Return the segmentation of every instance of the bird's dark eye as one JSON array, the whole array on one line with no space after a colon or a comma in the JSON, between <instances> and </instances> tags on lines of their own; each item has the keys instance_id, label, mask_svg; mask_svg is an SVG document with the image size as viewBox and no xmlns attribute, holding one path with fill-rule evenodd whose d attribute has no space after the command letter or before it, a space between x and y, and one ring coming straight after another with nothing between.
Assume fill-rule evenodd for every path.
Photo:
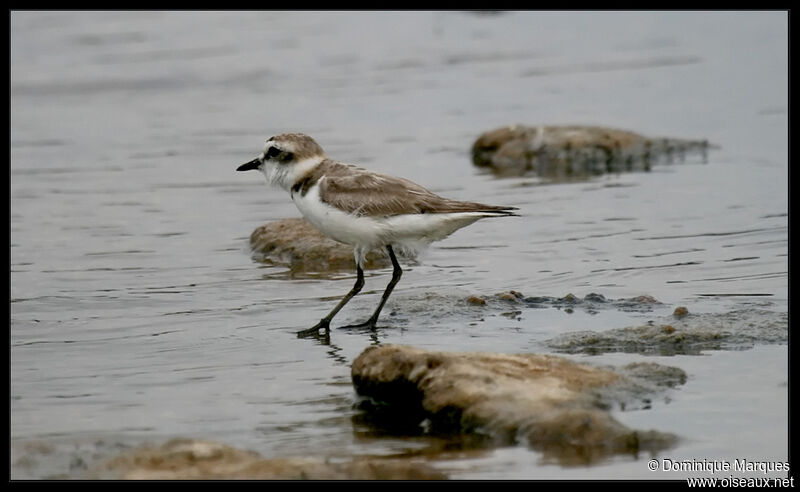
<instances>
[{"instance_id":1,"label":"bird's dark eye","mask_svg":"<svg viewBox=\"0 0 800 492\"><path fill-rule=\"evenodd\" d=\"M265 159L270 159L275 157L281 153L282 151L276 147L272 146L270 146L265 155Z\"/></svg>"},{"instance_id":2,"label":"bird's dark eye","mask_svg":"<svg viewBox=\"0 0 800 492\"><path fill-rule=\"evenodd\" d=\"M270 146L264 155L264 160L269 160L273 159L281 163L286 163L292 161L294 158L294 154L290 152L282 150L274 146Z\"/></svg>"}]
</instances>

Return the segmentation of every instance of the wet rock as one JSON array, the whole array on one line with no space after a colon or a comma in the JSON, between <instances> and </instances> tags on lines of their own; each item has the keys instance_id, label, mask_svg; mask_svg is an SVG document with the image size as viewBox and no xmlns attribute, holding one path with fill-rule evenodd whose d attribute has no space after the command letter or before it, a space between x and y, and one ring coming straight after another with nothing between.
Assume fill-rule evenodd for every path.
<instances>
[{"instance_id":1,"label":"wet rock","mask_svg":"<svg viewBox=\"0 0 800 492\"><path fill-rule=\"evenodd\" d=\"M664 394L664 389L686 384L687 374L680 368L645 362L637 362L628 364L614 370L626 376L624 382L602 396L611 405L618 405L621 410L638 410L651 408L654 399L661 396L665 402L670 402L670 397Z\"/></svg>"},{"instance_id":2,"label":"wet rock","mask_svg":"<svg viewBox=\"0 0 800 492\"><path fill-rule=\"evenodd\" d=\"M682 317L688 315L688 310L687 308L682 306L677 306L679 307L676 307L673 313L673 316L678 317Z\"/></svg>"},{"instance_id":3,"label":"wet rock","mask_svg":"<svg viewBox=\"0 0 800 492\"><path fill-rule=\"evenodd\" d=\"M660 302L653 297L648 295L641 295L626 300L631 303L642 304L659 304Z\"/></svg>"},{"instance_id":4,"label":"wet rock","mask_svg":"<svg viewBox=\"0 0 800 492\"><path fill-rule=\"evenodd\" d=\"M292 272L323 272L339 270L355 270L354 252L352 247L338 242L325 236L303 218L290 218L271 222L259 227L251 234L250 243L252 250L263 260L289 266ZM377 269L392 266L388 257L378 252L370 252L366 258L365 269Z\"/></svg>"},{"instance_id":5,"label":"wet rock","mask_svg":"<svg viewBox=\"0 0 800 492\"><path fill-rule=\"evenodd\" d=\"M497 298L504 301L508 301L514 303L520 302L523 296L518 292L512 290L510 291L497 294Z\"/></svg>"},{"instance_id":6,"label":"wet rock","mask_svg":"<svg viewBox=\"0 0 800 492\"><path fill-rule=\"evenodd\" d=\"M562 309L566 312L572 312L577 308L581 308L592 314L601 309L614 308L628 312L650 312L655 307L662 305L658 300L648 295L642 295L631 298L613 300L597 293L590 293L582 298L570 293L560 298L548 296L527 296L517 291L512 290L499 293L484 299L490 304L495 300L501 301L505 304L511 303L531 308L545 308L550 307Z\"/></svg>"},{"instance_id":7,"label":"wet rock","mask_svg":"<svg viewBox=\"0 0 800 492\"><path fill-rule=\"evenodd\" d=\"M670 162L676 157L684 159L688 154L700 154L704 161L708 149L713 147L705 140L691 140L667 138L649 138L630 131L594 126L564 126L542 125L536 126L514 125L485 132L474 143L472 149L473 162L477 166L490 168L495 173L501 175L521 176L530 173L557 180L581 178L604 173L640 170L650 170L651 165L662 162Z\"/></svg>"},{"instance_id":8,"label":"wet rock","mask_svg":"<svg viewBox=\"0 0 800 492\"><path fill-rule=\"evenodd\" d=\"M639 384L644 382L654 385L658 387L662 386L670 388L685 384L687 377L686 373L680 368L668 366L650 362L638 362L628 364L618 370ZM651 388L646 390L646 392L653 392Z\"/></svg>"},{"instance_id":9,"label":"wet rock","mask_svg":"<svg viewBox=\"0 0 800 492\"><path fill-rule=\"evenodd\" d=\"M359 407L372 417L369 421L398 433L418 432L435 434L460 433L482 436L493 445L504 445L522 441L562 463L588 463L617 453L636 453L643 450L656 451L670 447L675 441L675 436L654 431L641 432L629 429L614 419L608 411L609 404L601 395L606 394L615 401L630 383L630 378L618 372L575 363L561 357L548 355L516 355L485 353L452 353L428 351L404 346L386 345L369 347L354 360L351 371L354 388L363 398Z\"/></svg>"},{"instance_id":10,"label":"wet rock","mask_svg":"<svg viewBox=\"0 0 800 492\"><path fill-rule=\"evenodd\" d=\"M787 343L788 339L788 314L758 309L748 309L719 314L695 314L691 316L668 316L661 322L652 321L645 325L614 329L601 332L589 331L567 333L544 342L550 348L567 353L584 353L593 354L615 352L666 355L697 355L708 350L740 350L750 348L757 344Z\"/></svg>"},{"instance_id":11,"label":"wet rock","mask_svg":"<svg viewBox=\"0 0 800 492\"><path fill-rule=\"evenodd\" d=\"M642 295L631 298L617 300L613 304L622 311L631 312L646 312L652 310L653 307L662 305L662 303L653 297L648 295Z\"/></svg>"},{"instance_id":12,"label":"wet rock","mask_svg":"<svg viewBox=\"0 0 800 492\"><path fill-rule=\"evenodd\" d=\"M110 460L94 472L95 478L158 480L209 480L242 479L261 480L268 479L291 480L301 479L318 480L403 480L444 479L448 477L420 460L365 458L356 458L351 461L334 463L310 458L286 458L264 459L254 452L240 450L221 443L189 439L176 439L159 446L144 446L122 454Z\"/></svg>"},{"instance_id":13,"label":"wet rock","mask_svg":"<svg viewBox=\"0 0 800 492\"><path fill-rule=\"evenodd\" d=\"M473 305L481 306L486 305L486 301L484 298L472 295L468 296L466 300L468 304Z\"/></svg>"},{"instance_id":14,"label":"wet rock","mask_svg":"<svg viewBox=\"0 0 800 492\"><path fill-rule=\"evenodd\" d=\"M593 293L589 293L591 294L587 294L584 298L584 301L586 301L598 303L603 303L607 302L607 299L601 294Z\"/></svg>"},{"instance_id":15,"label":"wet rock","mask_svg":"<svg viewBox=\"0 0 800 492\"><path fill-rule=\"evenodd\" d=\"M575 303L579 302L579 300L574 294L570 293L569 293L560 300L567 303Z\"/></svg>"}]
</instances>

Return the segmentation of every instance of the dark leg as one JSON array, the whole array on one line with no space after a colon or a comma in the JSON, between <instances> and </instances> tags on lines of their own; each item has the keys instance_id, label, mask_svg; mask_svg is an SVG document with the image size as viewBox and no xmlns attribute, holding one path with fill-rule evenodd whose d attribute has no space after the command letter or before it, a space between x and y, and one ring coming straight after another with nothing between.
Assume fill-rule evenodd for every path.
<instances>
[{"instance_id":1,"label":"dark leg","mask_svg":"<svg viewBox=\"0 0 800 492\"><path fill-rule=\"evenodd\" d=\"M349 325L342 328L364 328L375 329L377 320L382 309L389 297L392 291L402 276L402 270L390 244L386 246L393 265L393 272L392 277L384 292L380 303L374 313L366 322L355 325Z\"/></svg>"},{"instance_id":2,"label":"dark leg","mask_svg":"<svg viewBox=\"0 0 800 492\"><path fill-rule=\"evenodd\" d=\"M318 323L314 326L308 329L297 332L297 336L300 338L318 336L320 329L324 329L326 334L328 333L331 320L342 308L353 297L360 292L364 284L364 276L362 268L357 264L357 279L352 289L348 292L331 312Z\"/></svg>"}]
</instances>

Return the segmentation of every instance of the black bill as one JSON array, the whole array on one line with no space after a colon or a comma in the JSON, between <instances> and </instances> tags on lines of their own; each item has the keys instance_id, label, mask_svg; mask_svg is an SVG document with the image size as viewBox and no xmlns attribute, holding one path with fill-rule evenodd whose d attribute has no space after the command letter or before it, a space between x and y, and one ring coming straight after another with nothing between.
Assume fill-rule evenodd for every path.
<instances>
[{"instance_id":1,"label":"black bill","mask_svg":"<svg viewBox=\"0 0 800 492\"><path fill-rule=\"evenodd\" d=\"M237 168L237 171L242 171L253 170L258 169L261 164L261 161L257 158L253 160L242 165Z\"/></svg>"}]
</instances>

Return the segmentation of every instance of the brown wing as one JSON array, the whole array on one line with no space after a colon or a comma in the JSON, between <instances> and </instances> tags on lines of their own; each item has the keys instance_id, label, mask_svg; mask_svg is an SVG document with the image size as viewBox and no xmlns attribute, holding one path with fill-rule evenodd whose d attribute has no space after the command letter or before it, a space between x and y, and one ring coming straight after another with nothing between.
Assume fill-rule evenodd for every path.
<instances>
[{"instance_id":1,"label":"brown wing","mask_svg":"<svg viewBox=\"0 0 800 492\"><path fill-rule=\"evenodd\" d=\"M510 214L511 207L499 207L469 202L465 202L443 198L417 184L405 179L392 176L373 173L353 166L349 166L338 164L329 167L320 181L320 196L323 201L352 214L372 216L389 216L401 214L445 213L460 212L485 212L505 215Z\"/></svg>"}]
</instances>

